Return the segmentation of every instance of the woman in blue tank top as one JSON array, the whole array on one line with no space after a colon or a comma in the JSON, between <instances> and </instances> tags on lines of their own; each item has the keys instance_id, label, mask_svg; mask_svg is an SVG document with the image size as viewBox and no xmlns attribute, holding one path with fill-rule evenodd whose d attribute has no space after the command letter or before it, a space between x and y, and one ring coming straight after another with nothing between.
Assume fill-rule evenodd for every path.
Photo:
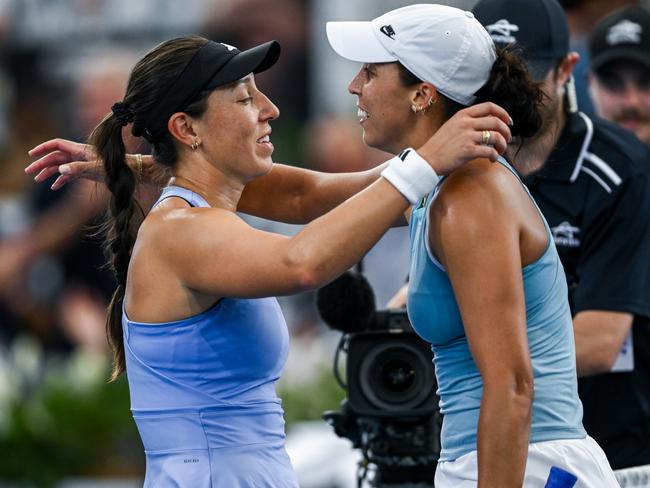
<instances>
[{"instance_id":1,"label":"woman in blue tank top","mask_svg":"<svg viewBox=\"0 0 650 488\"><path fill-rule=\"evenodd\" d=\"M288 331L274 296L321 286L352 266L410 206L434 188L440 174L447 173L486 150L473 140L486 125L466 130L460 139L473 149L447 148L449 135L458 132L453 124L488 123L495 115L507 120L504 110L490 106L459 115L406 161L396 157L379 169L350 177L337 178L273 164L270 122L278 116L278 109L256 88L254 74L273 66L279 55L279 45L272 41L246 51L191 35L165 42L146 54L133 68L125 95L91 135L92 152L100 159L111 195L107 248L118 285L108 312L107 333L115 355L113 380L127 370L133 414L147 455L146 487L229 488L296 488L297 482L284 448L284 415L274 387L287 356ZM135 196L138 176L144 178L142 156L132 157L133 171L127 164L122 132L128 124L134 137L143 137L152 145L154 161L172 175L157 203L143 220ZM251 228L235 214L237 208L295 223L321 215L291 239ZM325 213L352 195L343 205Z\"/></svg>"},{"instance_id":2,"label":"woman in blue tank top","mask_svg":"<svg viewBox=\"0 0 650 488\"><path fill-rule=\"evenodd\" d=\"M411 266L407 310L414 329L432 345L442 414L441 454L435 477L435 488L543 487L553 465L578 475L578 488L618 487L603 452L582 428L582 407L578 396L572 323L564 273L547 224L512 167L502 158L497 165L485 157L472 161L445 178L410 213ZM506 108L514 122L510 130L518 145L540 130L545 101L539 86L533 82L520 58L508 50L496 50L488 33L470 13L443 6L415 5L392 11L370 22L333 22L328 25L329 42L342 57L365 63L348 88L358 99L366 143L393 153L405 145L417 146L462 107L489 100ZM404 110L404 100L393 99L397 87L410 88L413 114L410 125L397 127L389 115ZM494 142L491 131L485 131L481 140L487 145Z\"/></svg>"}]
</instances>

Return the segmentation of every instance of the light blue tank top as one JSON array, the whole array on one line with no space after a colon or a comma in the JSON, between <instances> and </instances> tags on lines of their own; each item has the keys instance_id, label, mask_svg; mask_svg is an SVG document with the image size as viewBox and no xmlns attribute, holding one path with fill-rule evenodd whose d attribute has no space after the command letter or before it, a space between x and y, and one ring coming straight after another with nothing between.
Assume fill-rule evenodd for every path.
<instances>
[{"instance_id":1,"label":"light blue tank top","mask_svg":"<svg viewBox=\"0 0 650 488\"><path fill-rule=\"evenodd\" d=\"M440 461L450 461L477 449L477 429L482 390L482 379L470 352L459 310L448 275L429 248L428 231L429 209L439 190L439 185L418 208L413 208L410 221L411 263L408 299L408 314L415 331L432 345L441 411L444 415L441 438L442 449ZM573 330L565 275L548 227L544 218L548 239L547 249L539 259L523 268L523 283L525 296L527 332L534 379L534 394L530 442L563 439L582 438L586 436L582 423L582 405L578 397ZM500 162L518 178L516 173L502 157Z\"/></svg>"},{"instance_id":2,"label":"light blue tank top","mask_svg":"<svg viewBox=\"0 0 650 488\"><path fill-rule=\"evenodd\" d=\"M274 385L280 374L287 357L289 344L288 330L276 298L246 299L223 298L203 313L178 321L151 324L132 321L123 312L123 335L132 411L147 454L147 478L144 486L243 487L296 487L297 483L284 449L285 438L283 412ZM198 195L181 187L167 187L158 201L177 195L193 206L208 207L208 203Z\"/></svg>"}]
</instances>

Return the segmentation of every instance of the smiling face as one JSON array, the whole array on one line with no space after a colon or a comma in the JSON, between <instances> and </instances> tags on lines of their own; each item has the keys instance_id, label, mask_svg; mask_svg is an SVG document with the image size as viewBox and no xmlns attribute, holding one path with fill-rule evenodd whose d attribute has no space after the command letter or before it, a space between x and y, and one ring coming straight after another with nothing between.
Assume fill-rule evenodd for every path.
<instances>
[{"instance_id":1,"label":"smiling face","mask_svg":"<svg viewBox=\"0 0 650 488\"><path fill-rule=\"evenodd\" d=\"M650 68L638 63L627 61L610 62L606 67L590 77L590 93L598 114L604 118L619 124L635 133L639 139L650 146Z\"/></svg>"},{"instance_id":2,"label":"smiling face","mask_svg":"<svg viewBox=\"0 0 650 488\"><path fill-rule=\"evenodd\" d=\"M268 172L272 166L273 145L270 141L271 130L270 122L279 116L279 110L255 85L254 75L250 74L237 82L215 89L208 98L208 108L201 118L196 121L195 132L201 143L200 150L204 152L209 161L216 162L224 173L231 175L237 175L245 181L249 181Z\"/></svg>"},{"instance_id":3,"label":"smiling face","mask_svg":"<svg viewBox=\"0 0 650 488\"><path fill-rule=\"evenodd\" d=\"M348 91L358 97L358 111L359 121L363 129L363 140L369 146L395 154L408 146L409 135L413 125L413 114L410 108L413 89L405 86L400 82L399 69L396 63L383 63L379 64L364 64L349 85Z\"/></svg>"}]
</instances>

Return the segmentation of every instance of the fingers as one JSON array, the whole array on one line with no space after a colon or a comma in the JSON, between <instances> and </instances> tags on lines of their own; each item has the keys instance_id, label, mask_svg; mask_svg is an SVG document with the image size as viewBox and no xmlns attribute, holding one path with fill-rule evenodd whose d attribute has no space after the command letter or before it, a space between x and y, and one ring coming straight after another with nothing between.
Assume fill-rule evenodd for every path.
<instances>
[{"instance_id":1,"label":"fingers","mask_svg":"<svg viewBox=\"0 0 650 488\"><path fill-rule=\"evenodd\" d=\"M32 157L38 157L46 153L59 150L78 155L82 155L86 145L63 139L57 138L43 142L27 152Z\"/></svg>"},{"instance_id":2,"label":"fingers","mask_svg":"<svg viewBox=\"0 0 650 488\"><path fill-rule=\"evenodd\" d=\"M494 146L498 154L501 154L505 152L508 144L506 139L498 132L484 129L482 130L476 130L474 140L478 145L487 146ZM487 136L487 140L485 140L486 134Z\"/></svg>"},{"instance_id":3,"label":"fingers","mask_svg":"<svg viewBox=\"0 0 650 488\"><path fill-rule=\"evenodd\" d=\"M71 154L59 150L55 150L35 161L25 168L25 173L32 174L42 171L46 168L56 166L70 162L72 158Z\"/></svg>"},{"instance_id":4,"label":"fingers","mask_svg":"<svg viewBox=\"0 0 650 488\"><path fill-rule=\"evenodd\" d=\"M68 182L73 180L74 178L68 175L60 175L55 181L52 185L51 188L53 190L57 190L64 186Z\"/></svg>"},{"instance_id":5,"label":"fingers","mask_svg":"<svg viewBox=\"0 0 650 488\"><path fill-rule=\"evenodd\" d=\"M483 158L488 159L492 161L496 161L499 155L496 148L488 145L476 145L472 151L473 155L472 159L478 159Z\"/></svg>"},{"instance_id":6,"label":"fingers","mask_svg":"<svg viewBox=\"0 0 650 488\"><path fill-rule=\"evenodd\" d=\"M487 130L491 131L491 134L497 133L501 135L506 141L510 142L512 137L511 136L510 128L499 118L494 116L488 116L486 117L478 118L473 121L474 126L477 131ZM493 143L492 141L487 143Z\"/></svg>"},{"instance_id":7,"label":"fingers","mask_svg":"<svg viewBox=\"0 0 650 488\"><path fill-rule=\"evenodd\" d=\"M59 172L59 170L57 166L52 166L54 167L48 167L44 169L34 177L34 181L38 183L45 181L53 175Z\"/></svg>"},{"instance_id":8,"label":"fingers","mask_svg":"<svg viewBox=\"0 0 650 488\"><path fill-rule=\"evenodd\" d=\"M492 115L497 117L503 121L507 125L512 126L513 122L508 113L500 106L492 102L485 102L475 105L474 105L462 110L462 111L475 118L483 117Z\"/></svg>"}]
</instances>

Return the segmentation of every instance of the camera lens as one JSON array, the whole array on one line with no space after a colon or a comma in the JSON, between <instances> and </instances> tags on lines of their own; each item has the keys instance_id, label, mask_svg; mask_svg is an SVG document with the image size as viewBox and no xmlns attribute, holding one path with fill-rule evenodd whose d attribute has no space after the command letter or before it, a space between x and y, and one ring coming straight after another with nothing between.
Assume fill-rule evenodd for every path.
<instances>
[{"instance_id":1,"label":"camera lens","mask_svg":"<svg viewBox=\"0 0 650 488\"><path fill-rule=\"evenodd\" d=\"M390 411L410 409L418 406L427 398L434 383L432 363L423 355L421 350L409 344L401 342L388 342L372 350L362 361L359 372L361 390L368 400L376 406Z\"/></svg>"}]
</instances>

